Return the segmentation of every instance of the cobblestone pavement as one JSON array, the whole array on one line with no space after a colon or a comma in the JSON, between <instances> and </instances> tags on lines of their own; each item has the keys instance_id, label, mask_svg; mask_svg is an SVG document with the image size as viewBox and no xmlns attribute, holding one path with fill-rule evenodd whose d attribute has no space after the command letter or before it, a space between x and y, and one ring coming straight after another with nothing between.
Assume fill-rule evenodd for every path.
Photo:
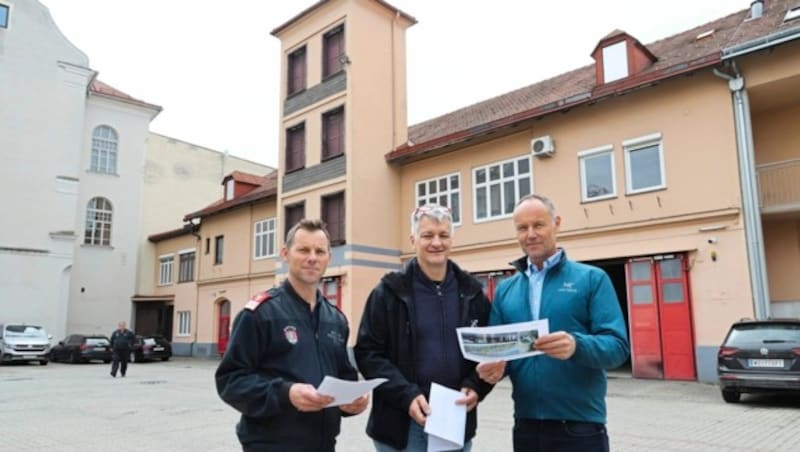
<instances>
[{"instance_id":1,"label":"cobblestone pavement","mask_svg":"<svg viewBox=\"0 0 800 452\"><path fill-rule=\"evenodd\" d=\"M0 365L0 451L38 451L77 452L108 451L235 451L240 449L233 430L238 417L237 413L218 399L212 382L216 361L175 358L165 363L131 364L126 378L110 378L108 364ZM727 404L723 402L715 385L687 382L647 381L613 377L609 383L609 429L613 451L794 451L800 447L800 397L744 397L742 404ZM479 431L472 447L475 452L510 451L512 414L509 383L504 380L479 407ZM372 451L372 444L364 433L366 414L343 420L338 450L345 452Z\"/></svg>"}]
</instances>

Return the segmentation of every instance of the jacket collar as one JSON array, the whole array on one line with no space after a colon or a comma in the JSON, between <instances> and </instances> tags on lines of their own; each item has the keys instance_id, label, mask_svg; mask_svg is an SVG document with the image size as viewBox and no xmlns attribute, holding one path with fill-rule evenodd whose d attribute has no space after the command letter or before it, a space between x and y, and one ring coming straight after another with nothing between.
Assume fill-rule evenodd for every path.
<instances>
[{"instance_id":1,"label":"jacket collar","mask_svg":"<svg viewBox=\"0 0 800 452\"><path fill-rule=\"evenodd\" d=\"M525 256L508 263L512 266L518 271L522 273L526 272L528 268L528 255L523 255ZM552 269L559 268L567 259L566 251L563 248L559 247L557 248L562 251L560 260L554 265L553 265Z\"/></svg>"}]
</instances>

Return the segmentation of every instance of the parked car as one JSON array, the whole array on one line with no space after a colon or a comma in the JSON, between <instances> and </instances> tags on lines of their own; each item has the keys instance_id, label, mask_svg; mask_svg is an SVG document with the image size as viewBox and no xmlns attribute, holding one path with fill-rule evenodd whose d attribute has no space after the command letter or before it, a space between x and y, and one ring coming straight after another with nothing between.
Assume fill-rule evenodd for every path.
<instances>
[{"instance_id":1,"label":"parked car","mask_svg":"<svg viewBox=\"0 0 800 452\"><path fill-rule=\"evenodd\" d=\"M9 362L31 362L35 361L42 365L48 365L50 347L50 341L53 337L48 335L43 327L35 325L17 324L0 324L0 363Z\"/></svg>"},{"instance_id":2,"label":"parked car","mask_svg":"<svg viewBox=\"0 0 800 452\"><path fill-rule=\"evenodd\" d=\"M733 324L718 352L718 376L723 399L729 403L739 402L742 393L791 391L800 392L800 319L772 319L759 321L753 320L745 320Z\"/></svg>"},{"instance_id":3,"label":"parked car","mask_svg":"<svg viewBox=\"0 0 800 452\"><path fill-rule=\"evenodd\" d=\"M100 335L71 334L53 347L50 353L50 360L56 362L68 362L72 363L87 362L98 360L107 363L111 362L112 356L112 351L110 342L107 336Z\"/></svg>"},{"instance_id":4,"label":"parked car","mask_svg":"<svg viewBox=\"0 0 800 452\"><path fill-rule=\"evenodd\" d=\"M161 335L137 335L130 353L130 362L140 362L150 360L160 360L165 361L169 360L172 354L170 341Z\"/></svg>"}]
</instances>

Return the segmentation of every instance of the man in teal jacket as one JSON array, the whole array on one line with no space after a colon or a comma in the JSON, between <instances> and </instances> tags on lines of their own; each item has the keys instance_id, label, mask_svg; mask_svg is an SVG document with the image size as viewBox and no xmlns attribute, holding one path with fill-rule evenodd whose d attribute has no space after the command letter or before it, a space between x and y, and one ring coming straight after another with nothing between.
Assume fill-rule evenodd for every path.
<instances>
[{"instance_id":1,"label":"man in teal jacket","mask_svg":"<svg viewBox=\"0 0 800 452\"><path fill-rule=\"evenodd\" d=\"M519 272L501 283L496 290L490 318L490 325L496 325L547 319L551 333L538 338L533 345L544 354L508 362L484 363L478 366L479 376L492 385L507 374L512 378L515 418L513 441L515 451L609 451L609 443L606 431L606 370L621 366L629 356L629 347L625 324L616 294L607 274L599 268L568 260L564 251L556 246L556 237L561 221L552 202L546 197L534 194L521 198L514 210L513 221L519 243L526 255L513 263Z\"/></svg>"}]
</instances>

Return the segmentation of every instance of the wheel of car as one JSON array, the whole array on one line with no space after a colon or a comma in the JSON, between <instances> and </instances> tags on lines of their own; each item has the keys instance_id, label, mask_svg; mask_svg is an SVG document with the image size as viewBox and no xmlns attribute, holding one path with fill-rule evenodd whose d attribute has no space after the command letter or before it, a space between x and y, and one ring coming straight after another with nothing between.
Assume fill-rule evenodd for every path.
<instances>
[{"instance_id":1,"label":"wheel of car","mask_svg":"<svg viewBox=\"0 0 800 452\"><path fill-rule=\"evenodd\" d=\"M41 360L40 359L39 364L43 366L48 364L48 360Z\"/></svg>"},{"instance_id":2,"label":"wheel of car","mask_svg":"<svg viewBox=\"0 0 800 452\"><path fill-rule=\"evenodd\" d=\"M740 401L741 395L742 394L737 391L726 390L722 390L722 397L726 403L737 403Z\"/></svg>"},{"instance_id":3,"label":"wheel of car","mask_svg":"<svg viewBox=\"0 0 800 452\"><path fill-rule=\"evenodd\" d=\"M171 358L168 356L164 357L163 356L162 361L167 361Z\"/></svg>"},{"instance_id":4,"label":"wheel of car","mask_svg":"<svg viewBox=\"0 0 800 452\"><path fill-rule=\"evenodd\" d=\"M69 355L69 361L72 363L78 363L79 360L77 354L74 352L76 351L71 351Z\"/></svg>"}]
</instances>

